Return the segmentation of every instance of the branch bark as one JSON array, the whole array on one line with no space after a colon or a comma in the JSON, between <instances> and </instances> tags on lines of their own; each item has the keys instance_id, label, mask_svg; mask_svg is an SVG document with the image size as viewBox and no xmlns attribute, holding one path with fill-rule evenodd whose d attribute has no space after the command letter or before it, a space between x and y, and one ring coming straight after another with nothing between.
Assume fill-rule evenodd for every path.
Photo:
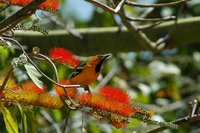
<instances>
[{"instance_id":1,"label":"branch bark","mask_svg":"<svg viewBox=\"0 0 200 133\"><path fill-rule=\"evenodd\" d=\"M73 31L79 33L83 35L84 39L80 39L74 36L69 34L66 30L60 30L50 31L49 34L44 36L40 33L29 31L16 31L15 35L21 44L28 46L30 50L35 46L40 47L42 53L48 53L49 49L53 47L63 47L71 50L78 55L93 55L99 53L113 53L122 52L139 51L146 50L130 33L126 29L122 29L119 33L117 27L109 27L107 28L100 28L74 29ZM149 29L144 31L151 40L155 41L159 38L165 36L170 30L170 35L169 39L167 43L170 47L180 47L185 46L188 44L199 43L200 41L199 32L200 34L200 17L192 17L194 18L179 19L179 20L176 26L174 26L174 21L166 22L152 29Z\"/></svg>"},{"instance_id":2,"label":"branch bark","mask_svg":"<svg viewBox=\"0 0 200 133\"><path fill-rule=\"evenodd\" d=\"M0 34L1 34L11 29L16 26L19 22L28 17L32 15L37 9L37 7L45 0L35 0L31 2L19 10L18 11L7 18L1 21L0 24Z\"/></svg>"}]
</instances>

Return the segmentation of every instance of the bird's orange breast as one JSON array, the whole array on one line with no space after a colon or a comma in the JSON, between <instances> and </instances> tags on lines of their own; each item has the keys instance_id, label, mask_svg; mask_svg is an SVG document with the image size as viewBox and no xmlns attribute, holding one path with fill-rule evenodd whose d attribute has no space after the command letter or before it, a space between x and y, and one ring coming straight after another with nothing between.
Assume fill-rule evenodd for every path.
<instances>
[{"instance_id":1,"label":"bird's orange breast","mask_svg":"<svg viewBox=\"0 0 200 133\"><path fill-rule=\"evenodd\" d=\"M94 69L92 65L91 67L87 67L84 69L83 70L83 71L76 76L70 79L70 82L74 84L87 85L89 85L96 80L99 75L99 73L97 73L94 71L95 67Z\"/></svg>"}]
</instances>

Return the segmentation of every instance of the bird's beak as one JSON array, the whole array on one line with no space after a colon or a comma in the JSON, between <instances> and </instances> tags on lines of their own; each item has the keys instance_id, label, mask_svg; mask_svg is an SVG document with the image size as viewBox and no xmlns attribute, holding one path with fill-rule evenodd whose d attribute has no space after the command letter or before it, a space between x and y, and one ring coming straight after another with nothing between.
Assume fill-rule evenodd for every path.
<instances>
[{"instance_id":1,"label":"bird's beak","mask_svg":"<svg viewBox=\"0 0 200 133\"><path fill-rule=\"evenodd\" d=\"M102 61L103 61L111 57L113 55L111 54L103 54L105 55L100 55Z\"/></svg>"}]
</instances>

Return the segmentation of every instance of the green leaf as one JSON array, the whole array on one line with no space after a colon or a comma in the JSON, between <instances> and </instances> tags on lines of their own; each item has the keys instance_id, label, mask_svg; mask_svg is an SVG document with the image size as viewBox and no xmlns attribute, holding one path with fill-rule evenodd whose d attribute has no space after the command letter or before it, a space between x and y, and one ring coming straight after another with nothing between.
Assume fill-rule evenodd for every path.
<instances>
[{"instance_id":1,"label":"green leaf","mask_svg":"<svg viewBox=\"0 0 200 133\"><path fill-rule=\"evenodd\" d=\"M39 80L40 76L41 78L42 76L37 70L34 66L29 63L28 63L24 65L27 72L27 73L32 80L38 87L42 89L43 87L43 82Z\"/></svg>"},{"instance_id":2,"label":"green leaf","mask_svg":"<svg viewBox=\"0 0 200 133\"><path fill-rule=\"evenodd\" d=\"M26 121L28 126L27 131L29 133L37 133L38 131L38 126L39 126L36 115L35 116L35 111L36 111L34 107L32 106L31 108L30 106L28 107L26 106L22 108L23 110L23 112L26 116Z\"/></svg>"},{"instance_id":3,"label":"green leaf","mask_svg":"<svg viewBox=\"0 0 200 133\"><path fill-rule=\"evenodd\" d=\"M28 133L28 131L27 128L28 130L27 125L27 119L25 114L21 106L19 104L17 105L18 107L21 115L22 123L22 133Z\"/></svg>"},{"instance_id":4,"label":"green leaf","mask_svg":"<svg viewBox=\"0 0 200 133\"><path fill-rule=\"evenodd\" d=\"M2 46L0 46L0 69L3 69L5 67L7 58L9 57L9 53L8 49L6 49Z\"/></svg>"},{"instance_id":5,"label":"green leaf","mask_svg":"<svg viewBox=\"0 0 200 133\"><path fill-rule=\"evenodd\" d=\"M6 128L8 132L9 133L18 133L19 132L18 128L18 124L16 118L16 117L11 115L12 111L11 113L7 108L3 107L2 106L1 112L2 110L4 120L6 127Z\"/></svg>"}]
</instances>

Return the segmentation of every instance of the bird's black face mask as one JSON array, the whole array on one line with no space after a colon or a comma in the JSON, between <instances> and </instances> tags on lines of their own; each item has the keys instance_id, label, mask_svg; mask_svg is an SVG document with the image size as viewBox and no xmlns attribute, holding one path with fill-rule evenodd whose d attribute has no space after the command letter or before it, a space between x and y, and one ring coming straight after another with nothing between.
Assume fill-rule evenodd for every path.
<instances>
[{"instance_id":1,"label":"bird's black face mask","mask_svg":"<svg viewBox=\"0 0 200 133\"><path fill-rule=\"evenodd\" d=\"M95 70L96 73L100 72L102 64L104 63L104 61L110 57L111 57L111 54L106 54L102 55L99 55L101 59L99 63L96 65Z\"/></svg>"}]
</instances>

